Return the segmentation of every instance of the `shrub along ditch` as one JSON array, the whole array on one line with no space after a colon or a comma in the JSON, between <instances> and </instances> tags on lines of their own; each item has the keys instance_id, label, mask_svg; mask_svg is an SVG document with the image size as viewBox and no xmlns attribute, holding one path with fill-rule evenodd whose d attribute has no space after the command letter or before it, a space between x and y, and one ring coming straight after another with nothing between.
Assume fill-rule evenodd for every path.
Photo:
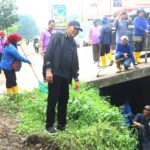
<instances>
[{"instance_id":1,"label":"shrub along ditch","mask_svg":"<svg viewBox=\"0 0 150 150\"><path fill-rule=\"evenodd\" d=\"M119 108L110 105L108 101L104 100L104 98L99 96L98 91L95 87L82 83L81 88L79 92L74 91L73 85L70 89L70 97L68 107L68 121L67 130L64 132L59 132L55 137L51 137L47 135L44 131L45 123L45 116L47 101L47 95L42 93L37 89L35 89L31 92L25 92L19 95L6 95L0 96L0 104L1 102L0 110L13 115L17 116L20 120L20 124L16 127L16 132L20 134L30 135L35 134L48 138L51 144L51 148L55 150L56 148L62 150L108 150L135 150L137 143L136 136L124 125L124 121L123 117L120 112Z\"/></svg>"}]
</instances>

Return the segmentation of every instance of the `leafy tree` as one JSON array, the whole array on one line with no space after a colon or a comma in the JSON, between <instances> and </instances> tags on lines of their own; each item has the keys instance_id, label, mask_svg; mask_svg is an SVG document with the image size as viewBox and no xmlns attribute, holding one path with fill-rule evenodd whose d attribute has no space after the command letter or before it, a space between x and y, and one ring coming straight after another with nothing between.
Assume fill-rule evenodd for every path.
<instances>
[{"instance_id":1,"label":"leafy tree","mask_svg":"<svg viewBox=\"0 0 150 150\"><path fill-rule=\"evenodd\" d=\"M9 35L11 33L16 33L18 30L19 25L18 24L14 24L13 26L7 28L7 34Z\"/></svg>"},{"instance_id":2,"label":"leafy tree","mask_svg":"<svg viewBox=\"0 0 150 150\"><path fill-rule=\"evenodd\" d=\"M7 28L12 26L12 25L18 21L17 8L17 7L15 3L17 1L13 0L0 0L0 28L3 29L7 30Z\"/></svg>"},{"instance_id":3,"label":"leafy tree","mask_svg":"<svg viewBox=\"0 0 150 150\"><path fill-rule=\"evenodd\" d=\"M35 21L32 16L26 15L21 15L23 16L19 16L19 28L17 32L24 38L30 40L31 40L36 36L39 34L39 29L36 24Z\"/></svg>"}]
</instances>

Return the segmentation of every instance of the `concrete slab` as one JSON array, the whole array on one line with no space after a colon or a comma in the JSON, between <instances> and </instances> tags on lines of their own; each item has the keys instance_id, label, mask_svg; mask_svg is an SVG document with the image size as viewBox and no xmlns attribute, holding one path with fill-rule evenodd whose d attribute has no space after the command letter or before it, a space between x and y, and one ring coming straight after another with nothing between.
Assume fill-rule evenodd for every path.
<instances>
[{"instance_id":1,"label":"concrete slab","mask_svg":"<svg viewBox=\"0 0 150 150\"><path fill-rule=\"evenodd\" d=\"M138 65L138 68L140 69L135 69L132 67L127 71L119 73L115 73L115 71L114 66L110 67L109 67L105 69L100 72L99 73L100 76L98 78L96 77L89 81L86 82L90 83L94 83L100 88L101 88L117 84L129 81L136 79L137 79L150 76L150 63L148 63L144 64L146 63Z\"/></svg>"}]
</instances>

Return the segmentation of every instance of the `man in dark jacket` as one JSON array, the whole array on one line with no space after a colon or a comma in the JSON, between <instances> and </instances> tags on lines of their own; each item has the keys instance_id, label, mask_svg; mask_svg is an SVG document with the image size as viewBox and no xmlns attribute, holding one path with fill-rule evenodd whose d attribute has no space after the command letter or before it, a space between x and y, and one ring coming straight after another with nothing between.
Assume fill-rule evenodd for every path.
<instances>
[{"instance_id":1,"label":"man in dark jacket","mask_svg":"<svg viewBox=\"0 0 150 150\"><path fill-rule=\"evenodd\" d=\"M79 88L78 72L79 68L78 58L77 51L77 47L74 38L82 29L81 30L79 22L75 21L71 21L68 25L65 33L60 33L58 32L54 34L53 35L49 43L48 48L45 54L46 70L46 79L48 82L48 102L46 116L46 131L52 134L54 134L58 131L54 128L55 118L55 114L56 104L58 104L57 109L57 129L63 131L65 130L66 123L67 109L67 105L69 97L69 83L71 83L73 77L75 81L75 89L78 90Z\"/></svg>"}]
</instances>

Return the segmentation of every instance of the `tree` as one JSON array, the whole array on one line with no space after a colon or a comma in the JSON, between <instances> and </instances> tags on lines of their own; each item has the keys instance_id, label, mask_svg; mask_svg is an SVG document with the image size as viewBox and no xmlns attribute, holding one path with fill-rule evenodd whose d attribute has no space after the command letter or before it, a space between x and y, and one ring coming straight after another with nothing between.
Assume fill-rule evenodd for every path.
<instances>
[{"instance_id":1,"label":"tree","mask_svg":"<svg viewBox=\"0 0 150 150\"><path fill-rule=\"evenodd\" d=\"M35 21L32 16L26 15L21 15L23 16L19 16L19 28L17 32L24 38L29 40L33 40L33 38L39 34L39 29L36 24Z\"/></svg>"},{"instance_id":2,"label":"tree","mask_svg":"<svg viewBox=\"0 0 150 150\"><path fill-rule=\"evenodd\" d=\"M18 21L17 7L15 3L15 0L0 0L0 28L3 29L7 30L7 28L12 26L12 25Z\"/></svg>"}]
</instances>

